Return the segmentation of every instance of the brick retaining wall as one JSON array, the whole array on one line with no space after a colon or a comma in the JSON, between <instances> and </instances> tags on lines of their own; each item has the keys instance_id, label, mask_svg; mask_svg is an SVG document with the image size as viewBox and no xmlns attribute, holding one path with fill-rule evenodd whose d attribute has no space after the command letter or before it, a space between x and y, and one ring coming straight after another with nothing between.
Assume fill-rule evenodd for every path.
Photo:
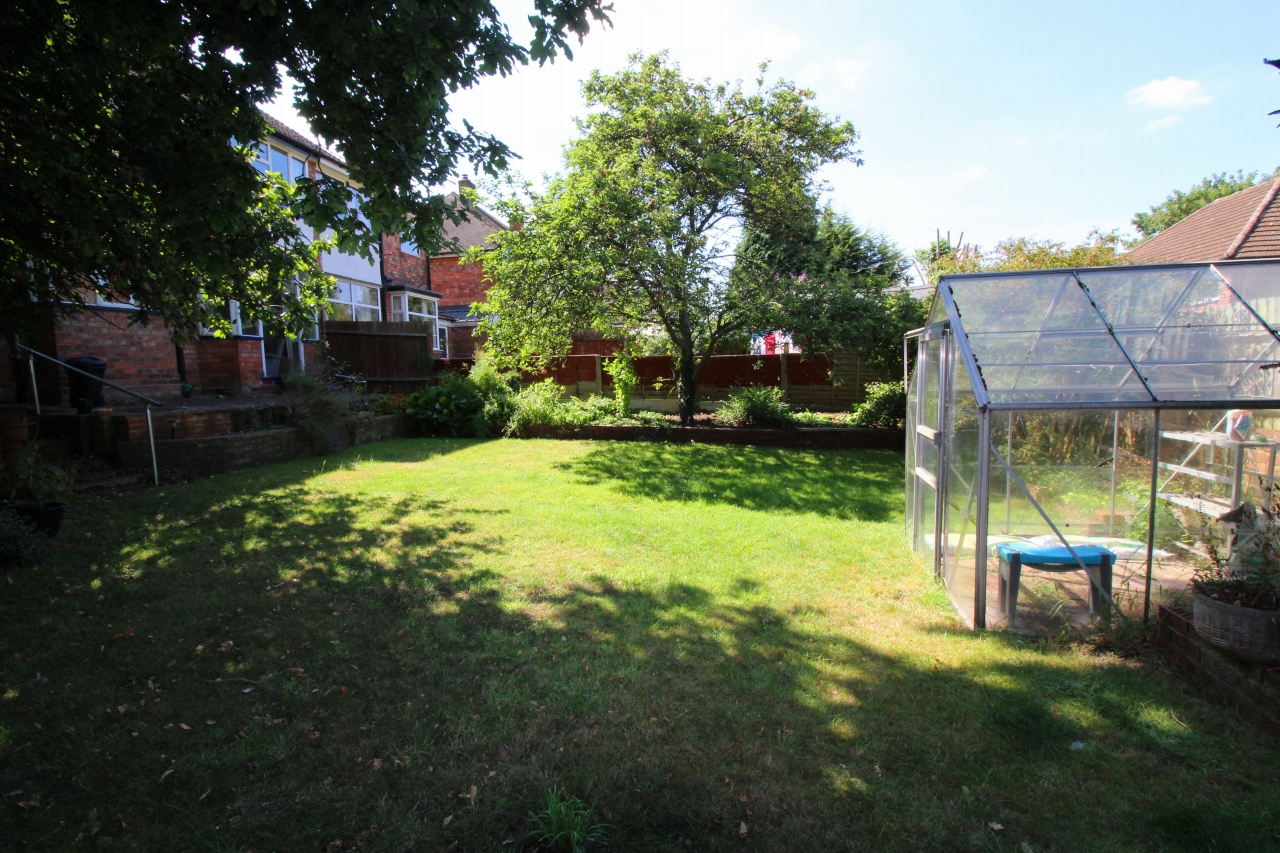
<instances>
[{"instance_id":1,"label":"brick retaining wall","mask_svg":"<svg viewBox=\"0 0 1280 853\"><path fill-rule=\"evenodd\" d=\"M227 435L182 439L156 439L156 454L161 470L207 474L211 474L325 453L411 434L411 421L406 415L388 415L374 418L358 418L347 422L338 432L334 446L330 447L314 441L300 429L291 427ZM119 441L115 447L119 464L150 470L151 462L149 443L144 436L141 440Z\"/></svg>"},{"instance_id":2,"label":"brick retaining wall","mask_svg":"<svg viewBox=\"0 0 1280 853\"><path fill-rule=\"evenodd\" d=\"M1243 661L1217 649L1197 635L1191 614L1159 606L1157 629L1157 648L1175 659L1189 674L1195 683L1237 710L1244 717L1280 736L1280 668Z\"/></svg>"}]
</instances>

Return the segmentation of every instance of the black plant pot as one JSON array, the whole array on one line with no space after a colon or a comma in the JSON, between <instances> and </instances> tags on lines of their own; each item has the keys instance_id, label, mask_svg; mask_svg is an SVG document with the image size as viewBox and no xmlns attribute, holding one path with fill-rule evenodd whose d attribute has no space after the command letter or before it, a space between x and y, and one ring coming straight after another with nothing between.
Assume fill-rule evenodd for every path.
<instances>
[{"instance_id":1,"label":"black plant pot","mask_svg":"<svg viewBox=\"0 0 1280 853\"><path fill-rule=\"evenodd\" d=\"M15 502L10 505L17 515L31 524L35 529L49 538L55 537L59 530L66 505L62 503L41 501L31 501L27 502Z\"/></svg>"}]
</instances>

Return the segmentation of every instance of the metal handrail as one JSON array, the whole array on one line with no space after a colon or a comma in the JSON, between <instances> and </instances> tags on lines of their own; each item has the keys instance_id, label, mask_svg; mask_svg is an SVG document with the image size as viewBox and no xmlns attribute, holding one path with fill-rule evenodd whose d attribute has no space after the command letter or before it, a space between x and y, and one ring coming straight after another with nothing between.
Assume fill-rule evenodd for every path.
<instances>
[{"instance_id":1,"label":"metal handrail","mask_svg":"<svg viewBox=\"0 0 1280 853\"><path fill-rule=\"evenodd\" d=\"M67 370L80 374L143 401L147 404L145 408L153 470L153 480L155 485L160 485L155 444L153 421L150 406L164 407L162 403L68 364L60 360L16 342L14 347L27 353L41 358L61 366ZM29 357L27 360L32 382L33 399L35 400L36 414L40 416L41 412L34 363Z\"/></svg>"},{"instance_id":2,"label":"metal handrail","mask_svg":"<svg viewBox=\"0 0 1280 853\"><path fill-rule=\"evenodd\" d=\"M14 346L19 349L59 365L65 368L95 380L105 385L156 406L163 407L162 403L131 390L122 387L102 378L70 365L44 353L35 350L19 343Z\"/></svg>"}]
</instances>

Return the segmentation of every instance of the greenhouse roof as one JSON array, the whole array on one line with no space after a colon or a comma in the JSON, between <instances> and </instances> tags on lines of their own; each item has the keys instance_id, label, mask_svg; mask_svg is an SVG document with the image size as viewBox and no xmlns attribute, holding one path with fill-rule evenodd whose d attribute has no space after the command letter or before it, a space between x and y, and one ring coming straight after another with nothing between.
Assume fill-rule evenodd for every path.
<instances>
[{"instance_id":1,"label":"greenhouse roof","mask_svg":"<svg viewBox=\"0 0 1280 853\"><path fill-rule=\"evenodd\" d=\"M1280 335L1280 260L1045 270L944 276L929 315L929 326L949 324L980 405L995 408L1106 407L1140 408L1173 406L1226 408L1256 406L1280 407Z\"/></svg>"}]
</instances>

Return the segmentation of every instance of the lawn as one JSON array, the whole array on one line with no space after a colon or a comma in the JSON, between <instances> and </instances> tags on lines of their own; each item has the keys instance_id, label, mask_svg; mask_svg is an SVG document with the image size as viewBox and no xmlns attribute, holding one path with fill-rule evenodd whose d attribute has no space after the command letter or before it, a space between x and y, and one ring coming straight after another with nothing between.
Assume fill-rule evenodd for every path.
<instances>
[{"instance_id":1,"label":"lawn","mask_svg":"<svg viewBox=\"0 0 1280 853\"><path fill-rule=\"evenodd\" d=\"M403 440L80 504L45 563L6 574L0 635L0 849L29 850L480 851L518 848L552 786L592 804L610 850L1211 851L1280 849L1280 751L1272 740L1192 692L1150 653L1123 656L965 632L939 587L903 543L901 454L592 442Z\"/></svg>"}]
</instances>

